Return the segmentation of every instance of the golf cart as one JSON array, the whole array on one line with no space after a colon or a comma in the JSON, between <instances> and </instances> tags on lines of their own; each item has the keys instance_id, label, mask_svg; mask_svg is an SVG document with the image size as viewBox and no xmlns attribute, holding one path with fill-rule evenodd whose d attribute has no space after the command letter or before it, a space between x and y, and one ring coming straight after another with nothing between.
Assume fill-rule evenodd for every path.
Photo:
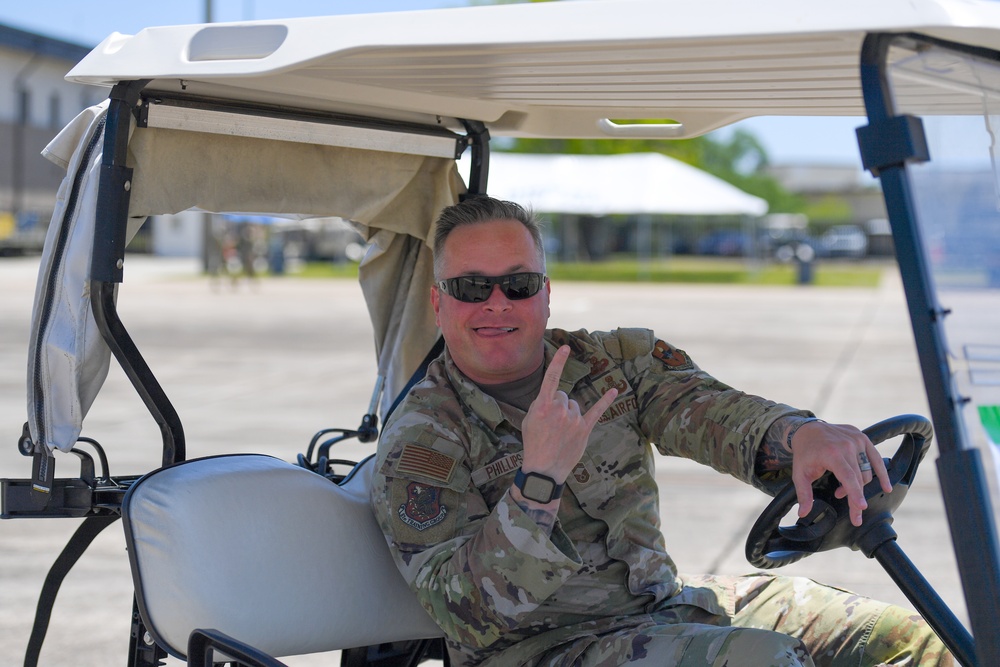
<instances>
[{"instance_id":1,"label":"golf cart","mask_svg":"<svg viewBox=\"0 0 1000 667\"><path fill-rule=\"evenodd\" d=\"M111 35L70 72L71 80L110 87L109 100L84 112L48 146L48 157L67 168L39 272L29 351L28 420L17 446L32 461L30 477L3 479L3 518L83 518L45 583L25 664L36 664L59 583L99 531L123 517L135 589L129 665L160 665L168 655L198 664L231 659L245 664L278 665L276 656L343 649L343 665L410 665L440 653L440 633L397 575L367 506L368 463L337 472L331 448L345 436L373 443L393 405L441 348L426 296L432 273L428 240L437 211L461 198L489 192L490 139L498 136L687 139L755 115L868 116L858 135L862 166L878 177L884 192L930 411L940 480L971 627L963 627L897 545L891 519L931 441L930 423L918 417L893 418L870 427L873 441L904 436L890 463L895 491L887 496L871 485L864 530L851 530L827 479L816 483L817 510L792 526L781 525L794 496L780 492L750 531L746 554L757 567L778 567L814 552L844 545L877 560L965 665L1000 665L1000 549L988 468L1000 409L1000 218L992 139L1000 90L1000 5L977 0L850 0L825 6L770 0L748 5L727 0L681 4L652 0L620 0L483 7L406 13L150 28L134 36ZM253 454L187 459L182 421L117 313L117 299L127 276L126 245L147 217L190 210L310 217L336 216L353 221L371 245L359 273L374 331L379 379L368 411L356 429L321 431L295 463ZM160 428L160 467L128 476L111 476L104 448L83 434L83 423L114 357ZM298 531L300 507L321 508L324 530ZM307 567L332 561L345 576L315 578ZM455 162L468 151L472 167L463 179ZM56 477L58 469L80 466L77 476Z\"/></svg>"}]
</instances>

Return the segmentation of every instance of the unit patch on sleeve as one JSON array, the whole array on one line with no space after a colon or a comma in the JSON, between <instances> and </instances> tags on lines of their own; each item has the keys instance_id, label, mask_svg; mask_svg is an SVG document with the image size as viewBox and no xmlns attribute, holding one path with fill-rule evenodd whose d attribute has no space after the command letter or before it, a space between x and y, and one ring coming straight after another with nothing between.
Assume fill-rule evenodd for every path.
<instances>
[{"instance_id":1,"label":"unit patch on sleeve","mask_svg":"<svg viewBox=\"0 0 1000 667\"><path fill-rule=\"evenodd\" d=\"M447 515L448 511L446 506L441 503L441 489L416 482L411 482L407 487L407 499L398 509L398 517L404 523L418 531L422 531L441 523Z\"/></svg>"},{"instance_id":2,"label":"unit patch on sleeve","mask_svg":"<svg viewBox=\"0 0 1000 667\"><path fill-rule=\"evenodd\" d=\"M682 351L661 340L657 340L652 351L652 356L658 359L667 366L674 370L687 370L694 367L693 363L689 357Z\"/></svg>"},{"instance_id":3,"label":"unit patch on sleeve","mask_svg":"<svg viewBox=\"0 0 1000 667\"><path fill-rule=\"evenodd\" d=\"M412 444L406 444L403 448L395 468L398 476L415 475L439 482L445 485L449 484L457 462L455 458L428 448Z\"/></svg>"}]
</instances>

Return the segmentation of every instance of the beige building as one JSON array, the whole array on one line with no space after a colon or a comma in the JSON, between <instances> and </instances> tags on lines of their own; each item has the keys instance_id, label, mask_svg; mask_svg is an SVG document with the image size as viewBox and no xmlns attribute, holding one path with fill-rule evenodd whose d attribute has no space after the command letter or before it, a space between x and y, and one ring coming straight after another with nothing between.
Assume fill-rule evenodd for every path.
<instances>
[{"instance_id":1,"label":"beige building","mask_svg":"<svg viewBox=\"0 0 1000 667\"><path fill-rule=\"evenodd\" d=\"M40 152L56 133L82 109L107 97L107 90L64 81L65 74L89 51L89 47L6 26L0 24L0 254L38 249L52 212L54 197L64 172L41 156Z\"/></svg>"},{"instance_id":2,"label":"beige building","mask_svg":"<svg viewBox=\"0 0 1000 667\"><path fill-rule=\"evenodd\" d=\"M813 202L821 200L825 197L835 196L844 200L850 208L850 220L845 222L861 225L869 220L885 218L886 212L882 193L877 181L869 174L853 164L813 164L798 163L769 166L767 172L773 176L790 192L800 195Z\"/></svg>"}]
</instances>

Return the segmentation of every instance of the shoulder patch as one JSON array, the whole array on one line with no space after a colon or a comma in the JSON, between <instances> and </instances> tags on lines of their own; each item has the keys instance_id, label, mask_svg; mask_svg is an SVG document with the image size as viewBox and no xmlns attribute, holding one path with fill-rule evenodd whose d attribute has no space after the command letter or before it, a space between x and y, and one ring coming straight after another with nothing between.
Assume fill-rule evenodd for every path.
<instances>
[{"instance_id":1,"label":"shoulder patch","mask_svg":"<svg viewBox=\"0 0 1000 667\"><path fill-rule=\"evenodd\" d=\"M398 508L397 513L400 520L407 525L416 530L421 532L442 522L448 514L448 509L441 501L442 489L429 486L416 482L412 482L407 485L405 501Z\"/></svg>"},{"instance_id":2,"label":"shoulder patch","mask_svg":"<svg viewBox=\"0 0 1000 667\"><path fill-rule=\"evenodd\" d=\"M403 475L411 474L416 475L445 484L449 484L457 464L457 460L453 457L425 447L409 443L403 446L399 459L395 467L397 473Z\"/></svg>"},{"instance_id":3,"label":"shoulder patch","mask_svg":"<svg viewBox=\"0 0 1000 667\"><path fill-rule=\"evenodd\" d=\"M660 360L663 364L673 370L687 370L694 367L692 360L683 351L673 347L667 343L661 340L656 340L652 352L653 357Z\"/></svg>"}]
</instances>

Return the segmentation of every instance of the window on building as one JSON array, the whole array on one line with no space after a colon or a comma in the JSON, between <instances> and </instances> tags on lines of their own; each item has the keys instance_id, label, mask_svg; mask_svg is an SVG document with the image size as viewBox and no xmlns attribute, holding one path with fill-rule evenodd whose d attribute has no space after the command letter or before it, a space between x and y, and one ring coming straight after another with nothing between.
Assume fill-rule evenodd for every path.
<instances>
[{"instance_id":1,"label":"window on building","mask_svg":"<svg viewBox=\"0 0 1000 667\"><path fill-rule=\"evenodd\" d=\"M57 92L53 92L49 100L49 125L50 129L57 130L62 127L61 110L61 102L59 94Z\"/></svg>"},{"instance_id":2,"label":"window on building","mask_svg":"<svg viewBox=\"0 0 1000 667\"><path fill-rule=\"evenodd\" d=\"M26 89L19 90L18 109L18 123L21 125L29 125L31 118L30 109L31 99L30 92Z\"/></svg>"}]
</instances>

